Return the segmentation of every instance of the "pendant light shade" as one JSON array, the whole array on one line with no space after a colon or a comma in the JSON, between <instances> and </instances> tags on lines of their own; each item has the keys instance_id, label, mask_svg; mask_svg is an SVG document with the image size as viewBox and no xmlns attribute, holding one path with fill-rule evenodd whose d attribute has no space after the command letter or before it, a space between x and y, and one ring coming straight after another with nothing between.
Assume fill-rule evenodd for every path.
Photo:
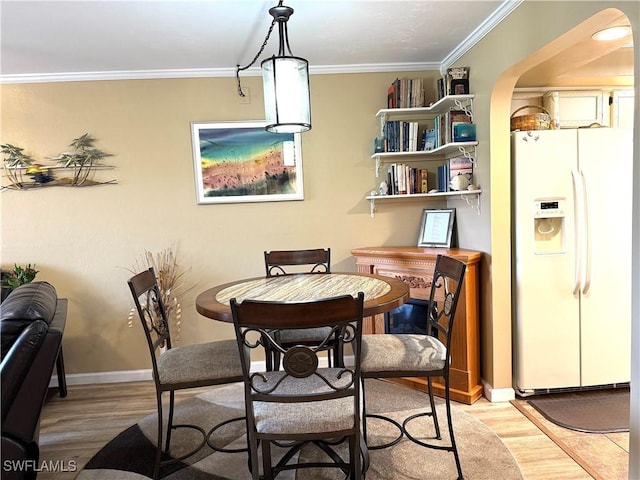
<instances>
[{"instance_id":1,"label":"pendant light shade","mask_svg":"<svg viewBox=\"0 0 640 480\"><path fill-rule=\"evenodd\" d=\"M298 133L307 131L311 128L308 62L303 58L288 56L274 56L263 61L261 65L262 69L266 124L266 130L275 133Z\"/></svg>"},{"instance_id":2,"label":"pendant light shade","mask_svg":"<svg viewBox=\"0 0 640 480\"><path fill-rule=\"evenodd\" d=\"M248 68L258 59L267 43L274 27L278 25L279 41L278 54L264 60L261 64L262 70L266 125L266 130L275 133L301 133L311 129L310 106L309 75L308 62L304 58L293 56L289 44L287 24L288 19L294 12L292 8L282 5L284 0L280 0L277 6L270 8L269 12L273 19L270 29L260 50L251 63L243 67L237 66L236 73L239 95L244 96L240 83L239 72Z\"/></svg>"}]
</instances>

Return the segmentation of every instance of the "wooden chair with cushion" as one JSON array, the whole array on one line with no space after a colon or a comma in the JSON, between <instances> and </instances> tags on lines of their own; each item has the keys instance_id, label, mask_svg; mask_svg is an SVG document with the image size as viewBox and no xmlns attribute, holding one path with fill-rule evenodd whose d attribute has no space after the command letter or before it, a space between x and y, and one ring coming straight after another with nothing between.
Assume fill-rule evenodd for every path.
<instances>
[{"instance_id":1,"label":"wooden chair with cushion","mask_svg":"<svg viewBox=\"0 0 640 480\"><path fill-rule=\"evenodd\" d=\"M250 357L242 357L250 464L253 479L271 480L283 470L336 467L350 479L362 479L362 451L365 467L368 459L361 437L360 397L361 393L360 362L360 348L364 296L361 292L357 298L346 296L301 303L272 302L248 300L238 303L232 298L230 302L239 351L247 350L259 358L267 343L282 355L283 370L251 371ZM350 345L354 353L354 365L347 367L319 367L318 354L326 351L329 340L337 337L342 344ZM328 328L328 333L318 345L284 345L273 332L283 329L310 328ZM284 455L274 462L271 445L286 448ZM305 455L296 456L304 446L309 446L309 458ZM261 445L262 473L259 464L258 446Z\"/></svg>"},{"instance_id":2,"label":"wooden chair with cushion","mask_svg":"<svg viewBox=\"0 0 640 480\"><path fill-rule=\"evenodd\" d=\"M159 478L160 468L184 460L199 451L207 442L214 450L226 452L246 451L246 449L226 449L217 447L210 441L210 437L219 427L234 421L245 421L244 417L229 420L217 425L207 432L200 426L183 424L173 425L174 399L176 390L232 383L243 381L242 368L236 342L232 339L177 347L173 347L166 312L153 267L130 278L128 282L140 320L142 324L151 356L153 376L156 389L158 423L157 446L153 478ZM199 431L202 435L202 440L196 448L175 458L170 457L170 444L172 431L178 428L187 428ZM163 452L163 392L169 392L169 406L165 444ZM167 456L163 460L163 453Z\"/></svg>"},{"instance_id":3,"label":"wooden chair with cushion","mask_svg":"<svg viewBox=\"0 0 640 480\"><path fill-rule=\"evenodd\" d=\"M288 250L276 251L265 251L264 256L266 276L268 277L298 273L330 273L330 248L325 249ZM307 329L303 330L291 330L279 332L280 340L288 345L302 344L307 345L316 344L326 336L327 329ZM268 360L273 362L273 369L279 369L279 357L277 352L272 352ZM341 353L334 350L327 353L330 365L332 357L336 361ZM305 267L304 270L295 267ZM338 345L333 340L332 345Z\"/></svg>"},{"instance_id":4,"label":"wooden chair with cushion","mask_svg":"<svg viewBox=\"0 0 640 480\"><path fill-rule=\"evenodd\" d=\"M396 444L404 437L422 446L453 452L459 479L463 478L451 417L450 392L450 379L449 372L451 360L450 352L454 318L465 273L466 265L450 257L438 255L432 279L429 301L427 324L427 334L371 334L363 335L362 346L362 377L374 379L409 377L421 377L427 379L430 410L407 417L401 424L387 417L366 413L365 393L363 390L364 420L364 436L366 441L367 419L376 418L391 422L399 429L399 436L392 441L382 445L368 445L368 449L386 448ZM430 443L413 435L408 426L413 419L431 415L433 419L436 440L442 440L432 389L432 381L433 377L442 377L444 381L446 414L450 441L448 445Z\"/></svg>"}]
</instances>

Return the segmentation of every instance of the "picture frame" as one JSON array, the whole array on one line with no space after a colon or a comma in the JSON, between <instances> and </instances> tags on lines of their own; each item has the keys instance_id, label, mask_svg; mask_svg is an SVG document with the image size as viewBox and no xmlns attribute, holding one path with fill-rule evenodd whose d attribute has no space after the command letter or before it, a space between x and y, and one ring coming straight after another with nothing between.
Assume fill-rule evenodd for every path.
<instances>
[{"instance_id":1,"label":"picture frame","mask_svg":"<svg viewBox=\"0 0 640 480\"><path fill-rule=\"evenodd\" d=\"M198 204L207 204L304 200L303 173L300 134L278 134L265 131L265 121L249 121L245 122L225 122L191 123L195 184Z\"/></svg>"},{"instance_id":2,"label":"picture frame","mask_svg":"<svg viewBox=\"0 0 640 480\"><path fill-rule=\"evenodd\" d=\"M454 224L455 224L455 209L424 209L421 221L421 226L418 241L418 247L429 247L450 248L452 240Z\"/></svg>"}]
</instances>

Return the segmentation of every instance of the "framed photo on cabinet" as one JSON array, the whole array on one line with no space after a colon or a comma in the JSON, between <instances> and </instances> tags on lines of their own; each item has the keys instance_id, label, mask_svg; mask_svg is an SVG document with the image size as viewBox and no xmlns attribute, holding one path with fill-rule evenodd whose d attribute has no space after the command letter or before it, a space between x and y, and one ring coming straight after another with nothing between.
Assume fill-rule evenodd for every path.
<instances>
[{"instance_id":1,"label":"framed photo on cabinet","mask_svg":"<svg viewBox=\"0 0 640 480\"><path fill-rule=\"evenodd\" d=\"M418 247L435 247L450 248L452 239L455 220L455 209L424 209L423 212L419 237L418 242Z\"/></svg>"},{"instance_id":2,"label":"framed photo on cabinet","mask_svg":"<svg viewBox=\"0 0 640 480\"><path fill-rule=\"evenodd\" d=\"M300 134L279 134L266 132L264 121L243 122L191 123L194 169L197 198L198 204L303 200L303 175Z\"/></svg>"}]
</instances>

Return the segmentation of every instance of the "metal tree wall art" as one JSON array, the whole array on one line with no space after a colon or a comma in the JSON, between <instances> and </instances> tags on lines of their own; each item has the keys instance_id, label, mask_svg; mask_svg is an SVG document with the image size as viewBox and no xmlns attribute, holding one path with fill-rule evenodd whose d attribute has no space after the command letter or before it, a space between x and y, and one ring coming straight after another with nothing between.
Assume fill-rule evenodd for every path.
<instances>
[{"instance_id":1,"label":"metal tree wall art","mask_svg":"<svg viewBox=\"0 0 640 480\"><path fill-rule=\"evenodd\" d=\"M4 173L9 182L0 189L21 189L37 187L58 185L65 186L87 186L117 183L115 180L103 181L94 180L93 176L96 170L111 169L115 167L100 163L104 158L113 155L95 147L95 138L87 133L73 140L70 146L73 150L48 159L58 163L46 165L38 163L30 156L24 153L24 149L10 144L0 145L2 154L4 154L3 165ZM57 177L61 174L71 176Z\"/></svg>"}]
</instances>

